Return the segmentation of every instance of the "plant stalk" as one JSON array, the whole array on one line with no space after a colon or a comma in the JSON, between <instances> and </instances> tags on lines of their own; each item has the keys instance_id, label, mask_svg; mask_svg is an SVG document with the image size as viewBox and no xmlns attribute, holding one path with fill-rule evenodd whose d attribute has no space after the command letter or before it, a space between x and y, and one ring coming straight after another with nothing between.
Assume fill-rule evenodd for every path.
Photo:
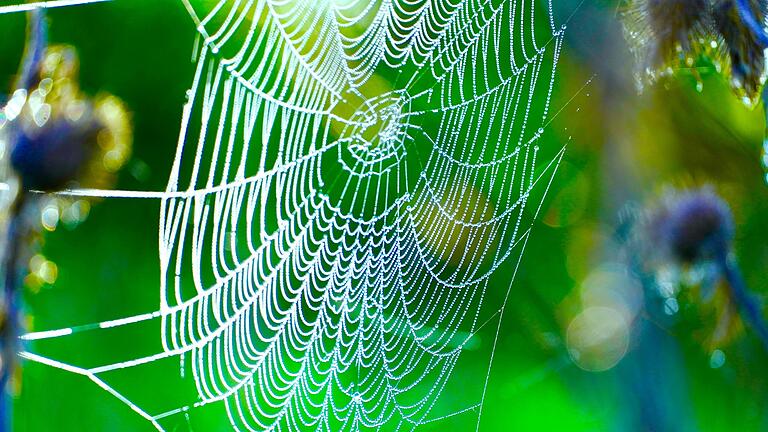
<instances>
[{"instance_id":1,"label":"plant stalk","mask_svg":"<svg viewBox=\"0 0 768 432\"><path fill-rule=\"evenodd\" d=\"M24 268L23 259L23 247L29 235L29 226L26 215L26 193L22 192L12 206L7 233L6 254L3 261L4 279L3 299L4 311L4 320L0 328L0 356L1 361L0 376L0 389L2 389L2 397L0 401L0 431L6 431L11 430L12 409L11 392L8 387L16 366L16 360L18 343L20 311L19 302L20 290Z\"/></svg>"},{"instance_id":2,"label":"plant stalk","mask_svg":"<svg viewBox=\"0 0 768 432\"><path fill-rule=\"evenodd\" d=\"M755 16L752 8L748 0L735 0L738 13L743 23L749 30L763 47L768 47L768 36L764 28Z\"/></svg>"},{"instance_id":3,"label":"plant stalk","mask_svg":"<svg viewBox=\"0 0 768 432\"><path fill-rule=\"evenodd\" d=\"M22 189L15 198L10 207L6 238L5 251L2 262L4 282L2 293L2 322L0 322L0 432L11 431L12 421L12 410L11 391L9 385L17 364L17 359L20 312L20 295L23 276L26 267L24 263L24 248L29 239L31 228L28 213L29 193ZM47 44L47 26L44 10L36 9L28 13L28 33L25 51L15 89L29 89L35 82L40 64L43 58ZM12 149L16 133L10 129L10 145Z\"/></svg>"},{"instance_id":4,"label":"plant stalk","mask_svg":"<svg viewBox=\"0 0 768 432\"><path fill-rule=\"evenodd\" d=\"M731 299L739 309L743 319L753 330L760 340L767 353L768 353L768 325L762 314L759 302L749 290L743 278L736 262L725 253L718 257L718 262L722 273L730 288Z\"/></svg>"}]
</instances>

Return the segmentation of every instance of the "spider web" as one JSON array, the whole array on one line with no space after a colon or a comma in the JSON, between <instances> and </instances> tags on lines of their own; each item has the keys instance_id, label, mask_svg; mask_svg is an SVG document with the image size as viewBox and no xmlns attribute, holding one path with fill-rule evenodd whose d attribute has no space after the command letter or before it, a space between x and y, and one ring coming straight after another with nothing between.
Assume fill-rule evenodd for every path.
<instances>
[{"instance_id":1,"label":"spider web","mask_svg":"<svg viewBox=\"0 0 768 432\"><path fill-rule=\"evenodd\" d=\"M489 277L507 262L518 263L535 218L564 150L538 147L546 125L564 28L556 28L550 2L543 11L530 0L403 0L357 1L275 0L183 1L198 31L194 77L184 108L178 145L166 192L76 190L73 195L159 199L160 304L154 312L103 322L23 335L23 339L37 343L97 332L158 332L161 350L89 366L32 352L22 352L24 358L88 377L161 430L169 419L212 406L223 406L233 428L240 430L411 430L422 424L481 409L486 387L472 405L435 416L432 412L462 354L483 326L501 319L505 305L484 305ZM172 363L179 380L194 383L190 395L177 395L162 406L148 402L115 374L141 371L163 363ZM51 2L36 7L64 6L67 2Z\"/></svg>"}]
</instances>

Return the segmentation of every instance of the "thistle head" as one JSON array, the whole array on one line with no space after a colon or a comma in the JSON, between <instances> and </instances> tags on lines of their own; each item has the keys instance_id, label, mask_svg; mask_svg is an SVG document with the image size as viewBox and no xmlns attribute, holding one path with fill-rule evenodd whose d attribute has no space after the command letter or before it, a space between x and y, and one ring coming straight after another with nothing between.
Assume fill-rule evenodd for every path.
<instances>
[{"instance_id":1,"label":"thistle head","mask_svg":"<svg viewBox=\"0 0 768 432\"><path fill-rule=\"evenodd\" d=\"M699 59L705 59L714 64L716 70L730 76L735 93L743 98L746 103L753 105L758 99L760 88L765 80L765 46L751 28L745 24L743 15L746 11L734 0L630 0L629 6L623 15L623 21L626 37L637 60L638 68L637 77L640 88L646 82L653 82L660 76L669 74L677 69L694 67ZM746 0L750 10L746 12L758 23L762 23L766 15L762 0ZM694 76L698 77L698 73L693 69Z\"/></svg>"},{"instance_id":2,"label":"thistle head","mask_svg":"<svg viewBox=\"0 0 768 432\"><path fill-rule=\"evenodd\" d=\"M709 0L632 0L622 16L626 36L638 62L639 78L653 80L659 75L678 64L685 58L693 54L699 46L697 42L710 26Z\"/></svg>"},{"instance_id":3,"label":"thistle head","mask_svg":"<svg viewBox=\"0 0 768 432\"><path fill-rule=\"evenodd\" d=\"M706 26L708 17L707 12L708 4L707 0L649 0L641 4L649 26L653 44L650 59L655 67L677 59L683 53L690 51L698 33L702 32Z\"/></svg>"},{"instance_id":4,"label":"thistle head","mask_svg":"<svg viewBox=\"0 0 768 432\"><path fill-rule=\"evenodd\" d=\"M0 132L5 132L5 139L10 150L10 163L19 177L23 188L46 191L55 191L66 187L73 183L85 183L91 186L100 186L121 167L129 155L131 138L129 118L123 105L117 98L110 96L100 96L92 100L80 92L77 80L78 60L73 48L65 46L48 47L39 65L30 88L17 90L3 111L5 119L0 125Z\"/></svg>"},{"instance_id":5,"label":"thistle head","mask_svg":"<svg viewBox=\"0 0 768 432\"><path fill-rule=\"evenodd\" d=\"M733 218L730 209L726 203L709 188L673 193L669 195L651 218L651 238L655 240L657 245L673 259L682 264L690 264L701 261L714 259L726 254L732 241L734 230Z\"/></svg>"},{"instance_id":6,"label":"thistle head","mask_svg":"<svg viewBox=\"0 0 768 432\"><path fill-rule=\"evenodd\" d=\"M717 32L723 40L725 55L730 63L730 69L733 87L745 97L750 104L755 102L759 94L760 88L764 81L765 63L765 48L752 31L745 27L734 0L717 0L713 6L712 12L714 25ZM765 11L758 1L750 0L749 2L752 13L759 22L763 22L765 17Z\"/></svg>"}]
</instances>

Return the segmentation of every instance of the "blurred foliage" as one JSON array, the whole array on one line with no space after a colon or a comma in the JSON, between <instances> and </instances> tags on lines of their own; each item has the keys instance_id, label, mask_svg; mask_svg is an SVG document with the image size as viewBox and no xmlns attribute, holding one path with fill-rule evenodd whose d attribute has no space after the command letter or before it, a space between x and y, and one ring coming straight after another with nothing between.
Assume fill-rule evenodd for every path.
<instances>
[{"instance_id":1,"label":"blurred foliage","mask_svg":"<svg viewBox=\"0 0 768 432\"><path fill-rule=\"evenodd\" d=\"M494 342L495 320L478 335L479 348L464 355L435 411L454 412L477 402L462 386L484 381L490 349L496 347L480 430L642 430L663 424L658 430L755 431L768 429L768 357L748 330L724 346L712 347L703 342L719 318L683 287L678 298L679 312L661 322L652 322L652 314L643 311L632 325L627 355L606 372L587 372L573 363L565 342L568 326L584 307L583 287L597 269L616 264L618 214L628 200L641 203L658 196L665 186L687 187L711 183L733 207L736 221L736 252L749 287L759 293L766 293L768 193L760 160L764 123L761 107L750 109L732 94L728 81L707 65L661 78L637 96L619 31L612 25L614 6L597 4L579 8L569 26L553 102L554 121L545 134L542 147L568 147L510 291L498 340ZM80 85L87 94L105 91L120 97L134 114L134 145L132 158L121 173L116 188L132 190L164 190L173 158L180 115L192 74L193 25L180 1L135 0L51 10L51 42L76 46L80 59ZM92 208L87 222L74 228L63 225L45 238L44 255L57 265L56 283L26 292L27 328L36 331L142 313L157 304L159 272L156 251L159 202L116 199ZM15 404L15 427L19 431L148 430L151 426L122 403L85 378L28 362ZM10 88L23 48L25 16L15 14L0 16L0 45L0 88ZM46 349L82 359L102 358L107 351L146 352L157 349L157 341L146 333L116 336L108 346L78 345L79 353L64 344ZM488 304L502 304L517 262L507 262L490 280ZM426 425L423 430L474 430L476 410ZM561 17L568 17L576 4L567 0L556 6ZM195 430L228 430L201 419ZM165 380L165 374L143 376L144 382ZM151 396L159 400L169 396L167 388ZM656 340L650 350L643 345Z\"/></svg>"}]
</instances>

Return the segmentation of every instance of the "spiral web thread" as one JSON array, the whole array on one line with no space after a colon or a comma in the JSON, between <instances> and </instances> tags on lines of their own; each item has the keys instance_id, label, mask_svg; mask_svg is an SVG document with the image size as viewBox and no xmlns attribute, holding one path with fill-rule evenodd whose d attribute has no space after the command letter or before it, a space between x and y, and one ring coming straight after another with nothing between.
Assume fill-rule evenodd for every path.
<instances>
[{"instance_id":1,"label":"spiral web thread","mask_svg":"<svg viewBox=\"0 0 768 432\"><path fill-rule=\"evenodd\" d=\"M86 376L162 430L167 419L217 404L224 406L231 425L238 430L411 430L422 424L481 409L485 391L465 408L429 417L466 346L484 325L501 320L505 304L490 306L491 314L480 315L490 275L501 267L516 271L534 219L565 149L539 149L538 142L549 120L549 103L565 27L556 28L551 8L534 7L532 0L383 0L379 1L247 0L183 2L199 32L194 78L183 113L177 150L166 192L74 190L68 194L117 198L155 198L162 202L159 221L160 303L157 311L111 321L27 334L22 339L42 342L131 327L159 330L162 349L148 354L87 367L31 352L21 353L27 359ZM110 381L111 374L136 370L172 360L180 378L194 381L193 400L173 400L170 407L148 407ZM38 8L91 2L71 1L38 4ZM26 10L21 6L3 6L2 13Z\"/></svg>"}]
</instances>

